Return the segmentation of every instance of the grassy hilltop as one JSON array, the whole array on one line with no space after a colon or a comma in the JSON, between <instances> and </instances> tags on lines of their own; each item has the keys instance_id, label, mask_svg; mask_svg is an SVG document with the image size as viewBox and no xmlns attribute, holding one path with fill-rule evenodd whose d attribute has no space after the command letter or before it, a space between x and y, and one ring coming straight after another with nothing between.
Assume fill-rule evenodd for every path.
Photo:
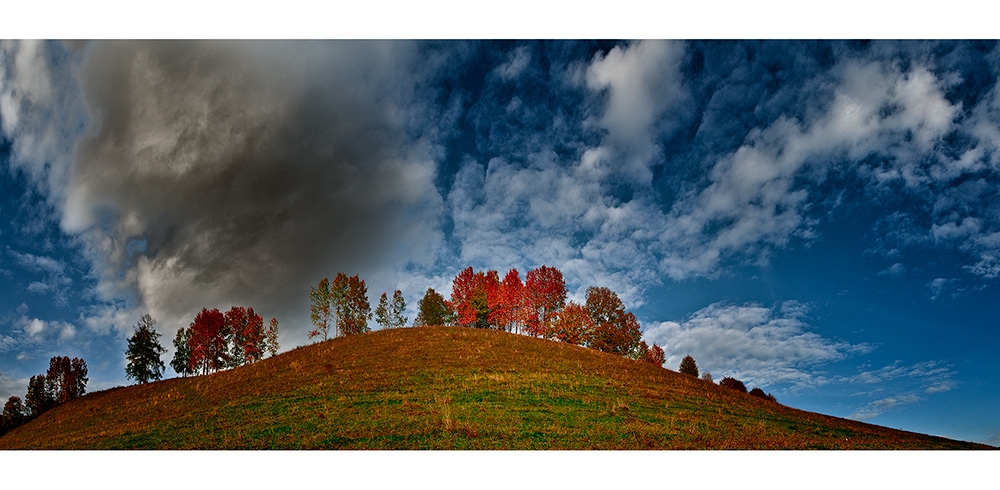
<instances>
[{"instance_id":1,"label":"grassy hilltop","mask_svg":"<svg viewBox=\"0 0 1000 490\"><path fill-rule=\"evenodd\" d=\"M897 430L789 408L662 368L571 345L506 333L458 327L425 327L378 331L307 346L252 364L206 376L173 379L92 393L52 409L35 420L0 438L0 449L812 449L974 449L986 446Z\"/></svg>"}]
</instances>

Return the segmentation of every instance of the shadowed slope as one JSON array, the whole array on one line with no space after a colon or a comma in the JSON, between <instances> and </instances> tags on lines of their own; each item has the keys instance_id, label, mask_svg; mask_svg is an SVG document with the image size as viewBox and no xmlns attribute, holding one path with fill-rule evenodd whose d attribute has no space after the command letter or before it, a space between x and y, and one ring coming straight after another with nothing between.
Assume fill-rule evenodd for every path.
<instances>
[{"instance_id":1,"label":"shadowed slope","mask_svg":"<svg viewBox=\"0 0 1000 490\"><path fill-rule=\"evenodd\" d=\"M350 449L667 449L943 448L971 449L988 447L933 437L792 409L665 369L570 345L500 332L454 327L426 327L380 331L306 346L254 364L206 376L174 379L93 393L57 407L0 439L0 449L95 449L118 448L183 449L345 448Z\"/></svg>"}]
</instances>

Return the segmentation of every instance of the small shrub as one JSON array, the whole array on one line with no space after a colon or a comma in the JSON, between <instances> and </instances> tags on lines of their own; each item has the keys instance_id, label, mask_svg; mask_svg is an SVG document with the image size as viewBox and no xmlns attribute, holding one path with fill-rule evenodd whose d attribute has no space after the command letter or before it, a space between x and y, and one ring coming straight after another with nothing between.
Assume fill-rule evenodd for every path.
<instances>
[{"instance_id":1,"label":"small shrub","mask_svg":"<svg viewBox=\"0 0 1000 490\"><path fill-rule=\"evenodd\" d=\"M708 372L704 372L701 377L702 380L712 383L714 383L714 381L712 375Z\"/></svg>"},{"instance_id":2,"label":"small shrub","mask_svg":"<svg viewBox=\"0 0 1000 490\"><path fill-rule=\"evenodd\" d=\"M750 390L748 394L762 399L767 399L767 396L763 390L758 387L756 387L751 390Z\"/></svg>"},{"instance_id":3,"label":"small shrub","mask_svg":"<svg viewBox=\"0 0 1000 490\"><path fill-rule=\"evenodd\" d=\"M738 380L731 377L725 377L720 381L719 385L723 386L739 391L743 393L747 393L747 390L743 382Z\"/></svg>"}]
</instances>

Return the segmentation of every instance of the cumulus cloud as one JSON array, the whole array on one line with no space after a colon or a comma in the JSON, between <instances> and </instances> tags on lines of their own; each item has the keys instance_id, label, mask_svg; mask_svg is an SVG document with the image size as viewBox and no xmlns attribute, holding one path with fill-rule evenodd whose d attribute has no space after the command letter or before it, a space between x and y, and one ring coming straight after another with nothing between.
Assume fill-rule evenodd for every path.
<instances>
[{"instance_id":1,"label":"cumulus cloud","mask_svg":"<svg viewBox=\"0 0 1000 490\"><path fill-rule=\"evenodd\" d=\"M794 388L812 387L828 383L833 379L819 370L822 365L843 360L853 355L868 352L873 348L866 344L855 344L827 338L813 331L807 321L809 306L794 300L770 307L755 304L737 305L717 303L697 311L681 322L663 322L646 328L643 336L647 343L661 345L667 354L665 366L674 369L685 355L692 355L703 371L712 373L715 378L731 376L754 385L763 387L775 384L790 384Z\"/></svg>"},{"instance_id":2,"label":"cumulus cloud","mask_svg":"<svg viewBox=\"0 0 1000 490\"><path fill-rule=\"evenodd\" d=\"M604 143L616 156L608 165L621 165L621 173L634 182L647 185L652 178L651 166L659 153L657 140L664 128L658 126L659 119L685 95L679 68L685 52L681 43L666 41L640 41L626 47L616 46L606 54L597 54L586 70L586 85L592 90L606 93L606 102L595 123L608 132Z\"/></svg>"},{"instance_id":3,"label":"cumulus cloud","mask_svg":"<svg viewBox=\"0 0 1000 490\"><path fill-rule=\"evenodd\" d=\"M1000 223L995 186L1000 96L994 89L963 103L953 95L962 80L929 56L909 58L879 45L852 51L833 47L822 57L803 48L774 71L766 51L726 45L712 53L692 44L644 41L612 46L523 42L500 54L479 57L464 42L441 47L405 42L94 42L75 49L53 43L3 43L0 119L17 161L60 210L62 227L83 242L98 284L89 293L105 305L86 309L77 325L92 332L125 334L141 313L151 312L168 335L202 307L249 304L282 321L283 328L305 330L308 286L340 270L368 277L371 296L406 285L411 306L427 286L446 285L460 266L523 270L544 264L562 269L577 300L588 285L611 286L633 308L643 303L645 290L663 281L719 276L733 263L766 265L776 250L815 240L830 204L820 189L834 173L869 197L902 194L921 205L877 219L874 249L889 260L882 274L896 275L915 270L900 251L917 245L956 248L973 257L965 271L984 278L1000 277ZM738 312L762 336L771 321L788 320L772 333L782 347L817 347L820 363L858 347L810 335L803 315L766 308L764 318ZM43 270L27 287L39 294L59 291L61 277ZM733 307L715 305L676 325L681 340L687 329L720 333L693 320ZM791 380L805 370L793 363L770 378ZM482 58L491 64L467 69L462 63ZM936 298L950 283L927 285ZM964 141L948 152L941 141ZM707 110L687 107L696 98Z\"/></svg>"},{"instance_id":4,"label":"cumulus cloud","mask_svg":"<svg viewBox=\"0 0 1000 490\"><path fill-rule=\"evenodd\" d=\"M89 312L98 320L117 316L123 294L160 320L158 326L172 332L199 308L249 304L281 319L283 328L304 329L308 286L338 271L363 274L433 261L441 236L438 226L441 199L434 185L436 148L430 136L438 121L415 102L415 78L431 70L410 42L280 43L216 42L89 42L75 68L82 80L64 80L43 71L54 64L16 47L15 69L5 71L15 88L43 80L39 93L10 91L4 100L4 130L31 149L39 147L29 136L50 130L24 128L26 115L41 113L35 100L50 100L58 93L82 93L89 109L85 137L79 139L76 152L61 147L50 167L64 173L62 192L66 197L62 215L62 229L81 237L98 278L95 294L107 303L106 311ZM115 328L124 333L132 322L118 322ZM19 70L24 56L33 70ZM143 251L129 245L139 240L146 244Z\"/></svg>"}]
</instances>

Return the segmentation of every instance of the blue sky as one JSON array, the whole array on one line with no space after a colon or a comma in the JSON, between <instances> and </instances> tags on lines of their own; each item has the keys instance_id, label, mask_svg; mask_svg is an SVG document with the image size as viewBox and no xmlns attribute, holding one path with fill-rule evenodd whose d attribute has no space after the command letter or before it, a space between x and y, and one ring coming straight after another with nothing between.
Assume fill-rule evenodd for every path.
<instances>
[{"instance_id":1,"label":"blue sky","mask_svg":"<svg viewBox=\"0 0 1000 490\"><path fill-rule=\"evenodd\" d=\"M463 268L524 271L545 264L562 270L572 299L580 300L589 285L614 289L641 321L646 341L664 346L671 370L688 354L717 379L730 375L762 388L792 407L964 440L1000 444L996 320L1000 251L1000 49L994 42L842 41L642 41L14 42L0 45L0 331L0 397L23 396L29 376L43 372L51 355L82 356L90 366L90 391L124 384L125 340L143 313L154 316L164 344L203 307L249 306L280 321L283 349L307 343L309 286L342 270L366 279L370 299L401 288L411 311L428 286L448 294L452 277Z\"/></svg>"}]
</instances>

